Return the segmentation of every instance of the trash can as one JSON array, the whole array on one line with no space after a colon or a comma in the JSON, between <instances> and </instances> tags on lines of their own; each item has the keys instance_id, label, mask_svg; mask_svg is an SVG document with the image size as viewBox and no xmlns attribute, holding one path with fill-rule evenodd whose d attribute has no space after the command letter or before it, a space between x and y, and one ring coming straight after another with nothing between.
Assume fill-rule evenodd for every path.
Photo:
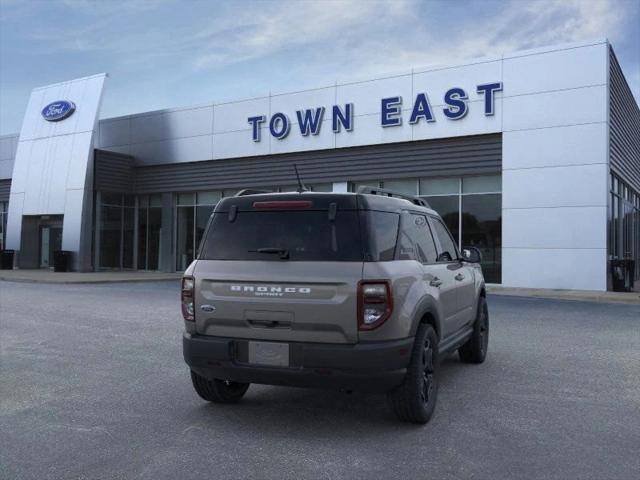
<instances>
[{"instance_id":1,"label":"trash can","mask_svg":"<svg viewBox=\"0 0 640 480\"><path fill-rule=\"evenodd\" d=\"M14 259L15 251L13 250L8 250L6 249L1 251L0 256L0 269L5 270L12 270L13 268Z\"/></svg>"},{"instance_id":2,"label":"trash can","mask_svg":"<svg viewBox=\"0 0 640 480\"><path fill-rule=\"evenodd\" d=\"M58 250L53 253L54 272L66 272L70 271L72 252L70 251Z\"/></svg>"},{"instance_id":3,"label":"trash can","mask_svg":"<svg viewBox=\"0 0 640 480\"><path fill-rule=\"evenodd\" d=\"M620 292L628 292L632 290L634 285L634 273L635 262L631 259L612 259L610 262L612 278L612 283L613 291Z\"/></svg>"}]
</instances>

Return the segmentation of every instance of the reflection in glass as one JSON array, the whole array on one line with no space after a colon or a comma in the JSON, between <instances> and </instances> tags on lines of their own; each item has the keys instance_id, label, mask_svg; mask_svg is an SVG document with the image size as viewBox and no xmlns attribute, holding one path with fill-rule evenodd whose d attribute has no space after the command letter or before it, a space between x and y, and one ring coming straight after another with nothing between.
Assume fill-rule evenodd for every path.
<instances>
[{"instance_id":1,"label":"reflection in glass","mask_svg":"<svg viewBox=\"0 0 640 480\"><path fill-rule=\"evenodd\" d=\"M100 267L105 268L120 268L121 233L122 215L122 207L118 206L113 206L101 205L100 236Z\"/></svg>"},{"instance_id":2,"label":"reflection in glass","mask_svg":"<svg viewBox=\"0 0 640 480\"><path fill-rule=\"evenodd\" d=\"M122 259L123 261L122 268L127 269L133 269L134 267L133 261L134 255L134 230L135 226L134 222L135 216L135 208L125 207L123 209L124 214L123 229L123 246Z\"/></svg>"},{"instance_id":3,"label":"reflection in glass","mask_svg":"<svg viewBox=\"0 0 640 480\"><path fill-rule=\"evenodd\" d=\"M463 195L462 200L462 246L474 246L482 252L482 267L484 276L487 283L501 283L501 194L487 194L483 195Z\"/></svg>"},{"instance_id":4,"label":"reflection in glass","mask_svg":"<svg viewBox=\"0 0 640 480\"><path fill-rule=\"evenodd\" d=\"M148 240L147 263L147 270L159 270L159 261L161 249L160 240L161 242L162 213L162 209L159 207L150 207L148 211Z\"/></svg>"},{"instance_id":5,"label":"reflection in glass","mask_svg":"<svg viewBox=\"0 0 640 480\"><path fill-rule=\"evenodd\" d=\"M197 206L196 209L196 214L195 245L196 249L198 249L203 235L205 231L209 218L213 212L215 206Z\"/></svg>"},{"instance_id":6,"label":"reflection in glass","mask_svg":"<svg viewBox=\"0 0 640 480\"><path fill-rule=\"evenodd\" d=\"M459 241L459 195L451 196L438 196L424 197L427 201L432 209L436 211L440 215L450 231L455 241Z\"/></svg>"},{"instance_id":7,"label":"reflection in glass","mask_svg":"<svg viewBox=\"0 0 640 480\"><path fill-rule=\"evenodd\" d=\"M177 207L177 238L176 261L176 269L183 272L193 260L194 256L194 207Z\"/></svg>"}]
</instances>

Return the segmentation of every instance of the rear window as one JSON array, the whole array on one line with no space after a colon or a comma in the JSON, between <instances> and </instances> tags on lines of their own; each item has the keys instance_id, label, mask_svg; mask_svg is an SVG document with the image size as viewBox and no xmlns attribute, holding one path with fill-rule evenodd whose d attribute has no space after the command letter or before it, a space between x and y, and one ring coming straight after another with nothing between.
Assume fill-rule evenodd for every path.
<instances>
[{"instance_id":1,"label":"rear window","mask_svg":"<svg viewBox=\"0 0 640 480\"><path fill-rule=\"evenodd\" d=\"M316 210L293 211L285 210L272 211L238 211L232 222L227 212L215 213L206 237L203 243L200 258L206 260L326 261L363 261L363 252L358 211L338 210L334 219L330 220L328 211Z\"/></svg>"}]
</instances>

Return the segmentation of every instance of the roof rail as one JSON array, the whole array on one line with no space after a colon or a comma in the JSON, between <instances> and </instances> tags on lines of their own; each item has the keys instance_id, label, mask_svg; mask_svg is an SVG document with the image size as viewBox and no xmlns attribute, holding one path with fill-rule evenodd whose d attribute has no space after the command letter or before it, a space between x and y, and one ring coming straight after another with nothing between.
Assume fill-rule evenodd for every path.
<instances>
[{"instance_id":1,"label":"roof rail","mask_svg":"<svg viewBox=\"0 0 640 480\"><path fill-rule=\"evenodd\" d=\"M233 195L236 197L250 195L259 194L274 193L274 192L266 190L250 189L244 189Z\"/></svg>"},{"instance_id":2,"label":"roof rail","mask_svg":"<svg viewBox=\"0 0 640 480\"><path fill-rule=\"evenodd\" d=\"M431 208L427 201L421 198L414 196L392 191L374 187L364 186L360 186L357 191L358 194L368 194L375 195L384 196L403 199L407 200L416 205L421 206L428 208Z\"/></svg>"}]
</instances>

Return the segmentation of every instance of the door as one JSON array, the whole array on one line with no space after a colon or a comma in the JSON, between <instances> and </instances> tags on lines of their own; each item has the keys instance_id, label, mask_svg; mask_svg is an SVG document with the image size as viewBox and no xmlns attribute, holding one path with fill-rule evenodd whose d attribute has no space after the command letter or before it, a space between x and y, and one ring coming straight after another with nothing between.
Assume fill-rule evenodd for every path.
<instances>
[{"instance_id":1,"label":"door","mask_svg":"<svg viewBox=\"0 0 640 480\"><path fill-rule=\"evenodd\" d=\"M474 275L473 270L460 261L459 254L452 237L450 233L442 221L438 218L430 217L430 223L438 249L437 264L445 266L446 274L443 269L443 283L445 278L449 281L452 289L451 300L455 302L454 313L445 332L454 333L468 325L472 319L471 311L474 300Z\"/></svg>"},{"instance_id":2,"label":"door","mask_svg":"<svg viewBox=\"0 0 640 480\"><path fill-rule=\"evenodd\" d=\"M50 265L50 226L40 226L40 256L39 254L40 261L39 266L42 268L48 268Z\"/></svg>"},{"instance_id":3,"label":"door","mask_svg":"<svg viewBox=\"0 0 640 480\"><path fill-rule=\"evenodd\" d=\"M435 242L425 215L414 212L404 212L402 216L402 226L399 239L399 260L415 260L421 263L424 274L423 279L426 291L430 292L433 297L438 299L441 309L441 323L444 337L456 331L456 317L459 311L457 297L455 275L447 262L437 262L438 254Z\"/></svg>"}]
</instances>

